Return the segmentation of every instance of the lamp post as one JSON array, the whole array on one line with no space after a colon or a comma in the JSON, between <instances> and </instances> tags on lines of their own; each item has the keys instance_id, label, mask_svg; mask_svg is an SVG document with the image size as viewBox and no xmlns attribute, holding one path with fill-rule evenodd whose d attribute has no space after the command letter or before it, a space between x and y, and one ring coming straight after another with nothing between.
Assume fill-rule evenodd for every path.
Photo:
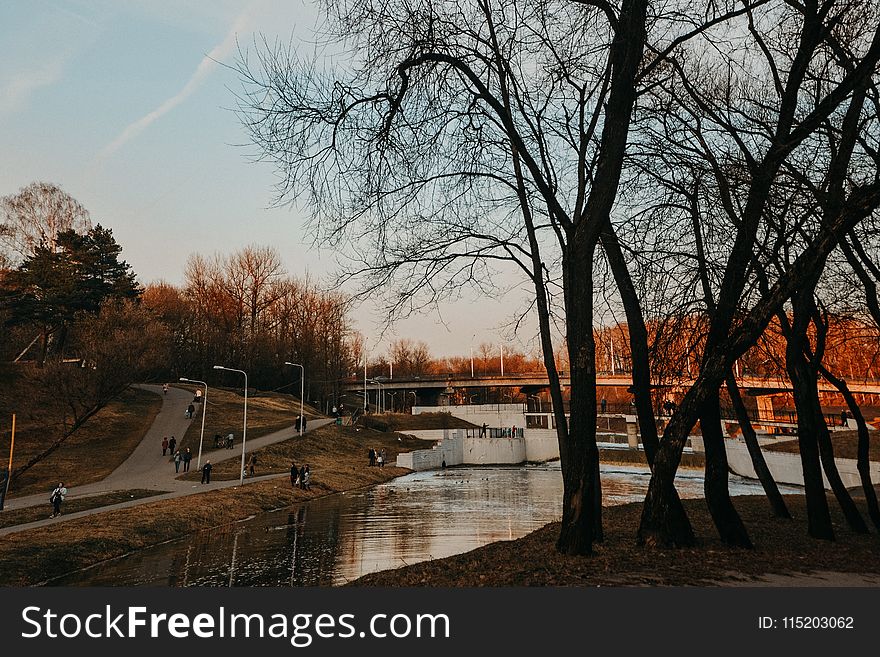
<instances>
[{"instance_id":1,"label":"lamp post","mask_svg":"<svg viewBox=\"0 0 880 657\"><path fill-rule=\"evenodd\" d=\"M202 453L206 411L208 386L206 382L202 381L194 380L180 376L180 381L204 385L205 390L202 401L202 417L201 424L199 448L197 460L197 470L200 469L200 462Z\"/></svg>"},{"instance_id":2,"label":"lamp post","mask_svg":"<svg viewBox=\"0 0 880 657\"><path fill-rule=\"evenodd\" d=\"M367 343L366 339L364 339L364 344L363 348L364 352L364 413L366 414L368 409L367 388L367 351L366 347Z\"/></svg>"},{"instance_id":3,"label":"lamp post","mask_svg":"<svg viewBox=\"0 0 880 657\"><path fill-rule=\"evenodd\" d=\"M473 344L475 337L473 333L472 338L470 345L470 356L471 374L471 378L474 379L474 363Z\"/></svg>"},{"instance_id":4,"label":"lamp post","mask_svg":"<svg viewBox=\"0 0 880 657\"><path fill-rule=\"evenodd\" d=\"M368 379L367 382L377 385L377 402L376 406L378 411L380 414L383 412L382 401L380 396L382 393L382 385L380 381L373 379Z\"/></svg>"},{"instance_id":5,"label":"lamp post","mask_svg":"<svg viewBox=\"0 0 880 657\"><path fill-rule=\"evenodd\" d=\"M244 411L243 430L242 449L241 462L240 485L243 485L243 481L245 465L246 434L247 428L247 393L248 389L247 382L247 374L245 371L226 367L218 365L214 365L213 369L218 370L222 370L240 373L244 375Z\"/></svg>"},{"instance_id":6,"label":"lamp post","mask_svg":"<svg viewBox=\"0 0 880 657\"><path fill-rule=\"evenodd\" d=\"M301 393L300 400L301 398L300 412L299 431L299 435L302 436L303 435L302 422L304 415L303 409L304 389L304 367L303 365L285 361L285 365L301 368Z\"/></svg>"},{"instance_id":7,"label":"lamp post","mask_svg":"<svg viewBox=\"0 0 880 657\"><path fill-rule=\"evenodd\" d=\"M500 365L501 375L503 378L504 374L504 366L503 347L503 343L499 345L500 347Z\"/></svg>"}]
</instances>

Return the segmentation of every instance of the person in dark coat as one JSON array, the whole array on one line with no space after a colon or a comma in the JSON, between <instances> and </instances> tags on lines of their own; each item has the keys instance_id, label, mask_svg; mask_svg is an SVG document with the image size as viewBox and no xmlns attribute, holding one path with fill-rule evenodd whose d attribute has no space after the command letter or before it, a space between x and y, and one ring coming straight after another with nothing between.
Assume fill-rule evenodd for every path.
<instances>
[{"instance_id":1,"label":"person in dark coat","mask_svg":"<svg viewBox=\"0 0 880 657\"><path fill-rule=\"evenodd\" d=\"M305 479L306 471L306 467L304 464L300 469L299 474L300 488L304 490L306 489L306 483Z\"/></svg>"},{"instance_id":2,"label":"person in dark coat","mask_svg":"<svg viewBox=\"0 0 880 657\"><path fill-rule=\"evenodd\" d=\"M376 454L375 450L371 447L369 450L368 454L369 460L369 466L374 466L376 461Z\"/></svg>"},{"instance_id":3,"label":"person in dark coat","mask_svg":"<svg viewBox=\"0 0 880 657\"><path fill-rule=\"evenodd\" d=\"M209 460L202 466L202 475L201 484L210 484L210 481L212 466Z\"/></svg>"},{"instance_id":4,"label":"person in dark coat","mask_svg":"<svg viewBox=\"0 0 880 657\"><path fill-rule=\"evenodd\" d=\"M307 422L306 417L303 415L301 418L301 427L302 433L306 433L306 428Z\"/></svg>"},{"instance_id":5,"label":"person in dark coat","mask_svg":"<svg viewBox=\"0 0 880 657\"><path fill-rule=\"evenodd\" d=\"M188 472L192 455L190 448L186 448L186 449L182 456L184 467L184 472Z\"/></svg>"},{"instance_id":6,"label":"person in dark coat","mask_svg":"<svg viewBox=\"0 0 880 657\"><path fill-rule=\"evenodd\" d=\"M299 474L297 467L292 460L290 471L290 481L292 488L296 488L298 482Z\"/></svg>"},{"instance_id":7,"label":"person in dark coat","mask_svg":"<svg viewBox=\"0 0 880 657\"><path fill-rule=\"evenodd\" d=\"M168 446L171 454L174 454L176 450L177 442L176 438L172 435L169 441L169 442Z\"/></svg>"}]
</instances>

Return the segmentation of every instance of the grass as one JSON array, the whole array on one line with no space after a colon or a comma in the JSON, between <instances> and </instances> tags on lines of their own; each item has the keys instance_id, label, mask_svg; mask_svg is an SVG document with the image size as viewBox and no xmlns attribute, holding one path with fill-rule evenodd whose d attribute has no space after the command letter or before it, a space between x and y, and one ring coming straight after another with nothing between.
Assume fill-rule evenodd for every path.
<instances>
[{"instance_id":1,"label":"grass","mask_svg":"<svg viewBox=\"0 0 880 657\"><path fill-rule=\"evenodd\" d=\"M289 472L289 457L293 455L312 466L312 488L308 491L293 489L285 478L255 482L246 486L217 490L177 499L150 502L131 508L96 514L65 522L61 533L56 525L28 530L4 536L0 543L0 586L26 586L197 531L230 523L253 515L337 492L376 484L406 473L404 469L393 467L367 467L367 452L370 446L390 445L397 439L392 435L329 425L292 440L273 457L266 453L266 464Z\"/></svg>"},{"instance_id":2,"label":"grass","mask_svg":"<svg viewBox=\"0 0 880 657\"><path fill-rule=\"evenodd\" d=\"M388 413L363 418L362 422L364 426L382 431L398 431L463 428L475 428L479 426L447 413L439 412L435 413L423 413L415 415L410 414Z\"/></svg>"},{"instance_id":3,"label":"grass","mask_svg":"<svg viewBox=\"0 0 880 657\"><path fill-rule=\"evenodd\" d=\"M632 449L610 449L600 448L600 461L603 463L612 463L635 464L647 465L647 459L644 451ZM680 467L689 468L697 468L701 469L705 467L705 458L704 454L698 453L683 453L681 456Z\"/></svg>"},{"instance_id":4,"label":"grass","mask_svg":"<svg viewBox=\"0 0 880 657\"><path fill-rule=\"evenodd\" d=\"M296 437L255 450L257 460L256 475L289 473L292 461L299 467L309 463L312 481L323 480L327 473L333 473L341 463L351 462L351 468L355 469L365 465L368 472L380 469L368 467L368 448L385 449L388 463L395 463L398 452L424 448L433 445L433 441L425 441L407 436L378 431L372 429L329 424L307 432L303 437ZM215 465L212 471L212 480L230 480L239 478L240 459L229 459ZM182 479L199 481L202 476L199 472L189 471Z\"/></svg>"},{"instance_id":5,"label":"grass","mask_svg":"<svg viewBox=\"0 0 880 657\"><path fill-rule=\"evenodd\" d=\"M123 490L104 494L77 498L68 498L62 505L62 513L66 515L95 508L112 505L132 500L163 494L163 491L139 489ZM45 505L10 510L0 511L0 528L29 523L45 519L52 510L47 493L47 500Z\"/></svg>"},{"instance_id":6,"label":"grass","mask_svg":"<svg viewBox=\"0 0 880 657\"><path fill-rule=\"evenodd\" d=\"M858 436L856 431L839 431L831 434L832 444L835 458L857 459ZM764 446L767 451L774 451L799 454L799 447L797 439L776 444ZM880 461L880 432L872 431L868 433L870 438L869 457L871 461Z\"/></svg>"},{"instance_id":7,"label":"grass","mask_svg":"<svg viewBox=\"0 0 880 657\"><path fill-rule=\"evenodd\" d=\"M248 395L248 438L257 438L293 426L299 413L300 403L298 398L280 393L258 392ZM242 438L243 412L243 397L242 393L211 387L208 392L208 403L205 412L205 424L204 437L206 445L213 446L213 437L217 432L222 436L233 433L239 446ZM196 417L178 443L179 449L189 447L195 452L198 448L201 426L201 406L197 404ZM323 416L314 408L306 404L303 409L307 419ZM193 392L202 386L192 386L180 385L179 387Z\"/></svg>"},{"instance_id":8,"label":"grass","mask_svg":"<svg viewBox=\"0 0 880 657\"><path fill-rule=\"evenodd\" d=\"M728 547L719 542L704 500L683 500L700 543L698 547L678 549L650 549L637 546L635 536L642 508L641 504L606 507L604 511L605 542L596 545L592 557L576 557L559 554L554 547L561 525L553 523L518 540L496 542L464 554L364 576L352 584L363 586L420 586L443 587L478 586L602 586L715 585L726 582L747 582L764 575L802 573L821 571L853 573L880 573L880 535L875 533L859 535L849 531L836 507L832 513L838 540L834 543L807 537L805 504L803 496L785 496L795 520L771 519L765 497L735 497L734 502L744 521L756 546L754 550Z\"/></svg>"},{"instance_id":9,"label":"grass","mask_svg":"<svg viewBox=\"0 0 880 657\"><path fill-rule=\"evenodd\" d=\"M80 486L103 479L124 461L137 446L152 424L162 405L162 398L154 393L135 388L129 388L90 419L55 451L12 482L9 493L10 497L50 491L61 480L67 487ZM28 430L16 434L13 469L25 463L32 457L42 451L52 437L32 425Z\"/></svg>"}]
</instances>

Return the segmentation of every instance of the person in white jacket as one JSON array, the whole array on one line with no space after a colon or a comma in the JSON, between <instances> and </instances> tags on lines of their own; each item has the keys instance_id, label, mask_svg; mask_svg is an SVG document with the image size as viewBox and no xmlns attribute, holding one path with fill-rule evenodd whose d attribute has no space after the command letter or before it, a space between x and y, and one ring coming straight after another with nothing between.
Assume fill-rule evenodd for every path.
<instances>
[{"instance_id":1,"label":"person in white jacket","mask_svg":"<svg viewBox=\"0 0 880 657\"><path fill-rule=\"evenodd\" d=\"M50 518L53 518L61 515L60 507L66 496L68 491L64 486L63 482L59 482L58 486L53 490L50 496L50 501L53 506L53 512Z\"/></svg>"}]
</instances>

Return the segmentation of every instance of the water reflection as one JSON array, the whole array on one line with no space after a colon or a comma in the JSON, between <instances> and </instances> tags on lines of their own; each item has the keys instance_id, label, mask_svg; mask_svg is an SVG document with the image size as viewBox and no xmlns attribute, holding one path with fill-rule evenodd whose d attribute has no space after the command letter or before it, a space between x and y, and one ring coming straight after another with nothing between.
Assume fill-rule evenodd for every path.
<instances>
[{"instance_id":1,"label":"water reflection","mask_svg":"<svg viewBox=\"0 0 880 657\"><path fill-rule=\"evenodd\" d=\"M465 552L494 541L516 539L558 518L563 497L559 462L535 466L460 468L439 472L414 473L369 489L327 497L171 542L56 580L52 584L71 585L246 586L308 586L341 584L368 573ZM603 466L603 501L607 506L643 499L650 475L645 469L634 466ZM676 483L682 498L702 496L702 473L682 472ZM731 494L754 494L762 492L757 482L731 477ZM791 487L782 492L799 492Z\"/></svg>"}]
</instances>

